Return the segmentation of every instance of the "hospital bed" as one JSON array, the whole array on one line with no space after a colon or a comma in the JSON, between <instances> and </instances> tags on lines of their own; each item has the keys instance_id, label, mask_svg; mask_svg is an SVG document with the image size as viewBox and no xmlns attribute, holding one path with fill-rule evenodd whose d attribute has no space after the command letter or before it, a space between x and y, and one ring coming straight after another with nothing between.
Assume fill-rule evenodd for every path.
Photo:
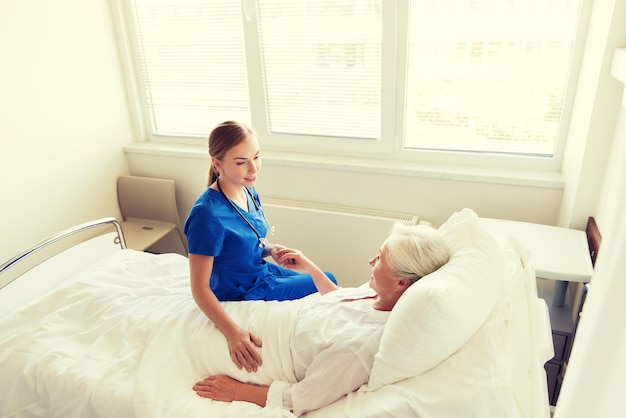
<instances>
[{"instance_id":1,"label":"hospital bed","mask_svg":"<svg viewBox=\"0 0 626 418\"><path fill-rule=\"evenodd\" d=\"M265 363L256 374L238 370L230 360L225 339L196 306L190 293L187 258L177 254L153 254L125 248L123 233L115 219L107 218L73 227L25 251L0 266L0 417L17 417L294 417L290 411L241 402L225 403L199 397L191 388L195 382L210 374L225 373L250 383L267 384L276 379L290 379L287 313L315 300L318 294L290 302L223 302L225 309L238 323L256 333L264 342L261 353ZM549 318L545 302L538 298L530 253L512 238L488 233L473 210L467 209L454 213L439 229L454 252L450 262L436 272L421 279L407 290L389 316L368 382L359 389L305 416L461 418L546 418L550 417L544 363L553 356ZM369 278L362 278L365 287Z\"/></svg>"}]
</instances>

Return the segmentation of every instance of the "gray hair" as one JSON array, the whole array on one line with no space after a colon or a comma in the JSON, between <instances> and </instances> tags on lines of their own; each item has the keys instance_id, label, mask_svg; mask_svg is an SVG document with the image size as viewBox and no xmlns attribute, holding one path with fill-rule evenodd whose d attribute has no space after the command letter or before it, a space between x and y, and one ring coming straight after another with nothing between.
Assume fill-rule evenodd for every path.
<instances>
[{"instance_id":1,"label":"gray hair","mask_svg":"<svg viewBox=\"0 0 626 418\"><path fill-rule=\"evenodd\" d=\"M439 231L427 225L412 225L398 222L394 225L388 238L382 244L387 247L387 261L395 277L410 279L411 284L438 269L449 261L451 254L450 250Z\"/></svg>"}]
</instances>

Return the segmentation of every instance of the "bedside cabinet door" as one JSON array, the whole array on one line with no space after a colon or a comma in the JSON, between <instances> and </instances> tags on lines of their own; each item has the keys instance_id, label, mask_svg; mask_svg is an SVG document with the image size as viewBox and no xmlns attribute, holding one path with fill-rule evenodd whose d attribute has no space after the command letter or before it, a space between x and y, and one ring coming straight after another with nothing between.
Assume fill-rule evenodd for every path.
<instances>
[{"instance_id":1,"label":"bedside cabinet door","mask_svg":"<svg viewBox=\"0 0 626 418\"><path fill-rule=\"evenodd\" d=\"M557 392L556 392L559 376L561 369L561 365L548 362L550 363L546 363L544 367L546 371L547 379L548 393L550 405L555 405L557 396Z\"/></svg>"}]
</instances>

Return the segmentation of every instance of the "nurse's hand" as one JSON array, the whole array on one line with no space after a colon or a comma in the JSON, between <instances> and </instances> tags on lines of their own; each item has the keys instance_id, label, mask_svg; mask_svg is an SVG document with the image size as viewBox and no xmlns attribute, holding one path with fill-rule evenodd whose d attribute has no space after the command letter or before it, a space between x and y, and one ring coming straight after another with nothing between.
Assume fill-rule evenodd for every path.
<instances>
[{"instance_id":1,"label":"nurse's hand","mask_svg":"<svg viewBox=\"0 0 626 418\"><path fill-rule=\"evenodd\" d=\"M293 270L300 272L310 272L318 267L300 251L298 250L288 248L284 248L276 252L275 261L281 266Z\"/></svg>"},{"instance_id":2,"label":"nurse's hand","mask_svg":"<svg viewBox=\"0 0 626 418\"><path fill-rule=\"evenodd\" d=\"M262 345L262 341L250 332L239 328L228 335L226 335L231 359L239 369L245 368L249 372L256 372L262 364L261 356L256 349L256 347L260 348Z\"/></svg>"}]
</instances>

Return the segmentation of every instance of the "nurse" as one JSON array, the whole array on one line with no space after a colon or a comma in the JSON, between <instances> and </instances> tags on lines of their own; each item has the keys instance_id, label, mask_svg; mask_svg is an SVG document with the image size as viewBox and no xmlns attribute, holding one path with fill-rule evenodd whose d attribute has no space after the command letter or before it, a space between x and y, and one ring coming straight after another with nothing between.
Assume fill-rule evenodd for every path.
<instances>
[{"instance_id":1,"label":"nurse","mask_svg":"<svg viewBox=\"0 0 626 418\"><path fill-rule=\"evenodd\" d=\"M191 285L192 294L199 307L227 338L231 358L236 365L249 371L256 371L262 362L256 347L261 347L262 342L250 332L239 327L222 308L220 301L247 300L282 300L297 299L316 292L316 284L310 274L296 272L268 262L263 258L271 256L278 262L277 252L287 247L271 243L265 238L269 229L272 234L272 229L261 207L259 196L254 188L261 165L260 149L256 133L242 123L227 121L214 128L209 137L209 154L211 158L208 187L198 198L190 211L184 227L188 242ZM332 274L326 273L335 284L336 280Z\"/></svg>"}]
</instances>

